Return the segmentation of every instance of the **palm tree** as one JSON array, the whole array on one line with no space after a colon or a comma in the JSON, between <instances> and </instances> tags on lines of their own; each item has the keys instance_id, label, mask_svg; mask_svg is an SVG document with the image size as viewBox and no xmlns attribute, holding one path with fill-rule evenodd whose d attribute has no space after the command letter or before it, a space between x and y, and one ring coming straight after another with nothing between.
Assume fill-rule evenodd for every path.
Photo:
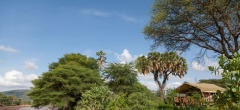
<instances>
[{"instance_id":1,"label":"palm tree","mask_svg":"<svg viewBox=\"0 0 240 110\"><path fill-rule=\"evenodd\" d=\"M154 76L154 80L157 84L159 88L160 96L163 101L164 97L164 90L166 86L166 84L170 74L174 76L179 76L180 78L184 76L187 72L187 65L186 60L178 55L177 53L173 52L166 52L162 54L161 54L158 52L150 52L147 57L143 56L137 58L136 61L136 67L140 73L145 75L146 74L152 73ZM160 82L160 79L163 78L162 82Z\"/></svg>"},{"instance_id":2,"label":"palm tree","mask_svg":"<svg viewBox=\"0 0 240 110\"><path fill-rule=\"evenodd\" d=\"M97 54L95 55L99 56L98 61L97 63L100 69L103 67L106 62L106 56L105 58L106 53L102 51L100 51L95 53Z\"/></svg>"}]
</instances>

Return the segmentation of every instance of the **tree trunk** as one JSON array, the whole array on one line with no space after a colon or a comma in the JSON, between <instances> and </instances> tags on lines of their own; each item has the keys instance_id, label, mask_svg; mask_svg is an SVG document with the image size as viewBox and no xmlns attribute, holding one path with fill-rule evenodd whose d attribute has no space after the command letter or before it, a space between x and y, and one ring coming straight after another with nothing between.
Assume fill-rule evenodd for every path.
<instances>
[{"instance_id":1,"label":"tree trunk","mask_svg":"<svg viewBox=\"0 0 240 110\"><path fill-rule=\"evenodd\" d=\"M164 73L162 84L158 79L160 79L158 77L158 73L154 73L154 80L157 82L159 89L160 98L163 102L165 98L165 91L164 90L166 86L166 81L167 83L168 75L171 73L167 74L167 73L168 72Z\"/></svg>"},{"instance_id":2,"label":"tree trunk","mask_svg":"<svg viewBox=\"0 0 240 110\"><path fill-rule=\"evenodd\" d=\"M163 102L165 98L165 91L164 90L166 86L166 84L168 77L169 74L165 74L163 78L164 78L161 84L161 82L160 82L156 76L157 76L159 75L154 75L154 78L157 83L159 88L159 92L160 98Z\"/></svg>"},{"instance_id":3,"label":"tree trunk","mask_svg":"<svg viewBox=\"0 0 240 110\"><path fill-rule=\"evenodd\" d=\"M164 100L164 90L165 86L160 83L160 81L156 80L158 81L156 81L159 87L159 92L160 98L163 102Z\"/></svg>"},{"instance_id":4,"label":"tree trunk","mask_svg":"<svg viewBox=\"0 0 240 110\"><path fill-rule=\"evenodd\" d=\"M165 89L164 91L165 87L165 84L161 84L160 86L159 84L159 91L161 100L164 101L165 97Z\"/></svg>"}]
</instances>

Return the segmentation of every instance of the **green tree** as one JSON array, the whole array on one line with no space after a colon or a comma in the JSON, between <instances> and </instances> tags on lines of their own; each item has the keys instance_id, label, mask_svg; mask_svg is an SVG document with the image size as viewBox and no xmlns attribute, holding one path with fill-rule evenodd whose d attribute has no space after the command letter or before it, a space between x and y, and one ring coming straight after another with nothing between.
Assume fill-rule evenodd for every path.
<instances>
[{"instance_id":1,"label":"green tree","mask_svg":"<svg viewBox=\"0 0 240 110\"><path fill-rule=\"evenodd\" d=\"M131 110L157 110L157 109L159 105L159 100L158 100L154 97L152 93L148 92L140 91L139 92L135 92L129 95L126 99L127 99L127 103Z\"/></svg>"},{"instance_id":2,"label":"green tree","mask_svg":"<svg viewBox=\"0 0 240 110\"><path fill-rule=\"evenodd\" d=\"M129 94L133 92L134 88L134 85L139 82L137 82L137 71L134 70L134 67L132 63L126 64L114 63L110 63L103 71L103 77L107 80L107 84L110 89L115 93L121 93Z\"/></svg>"},{"instance_id":3,"label":"green tree","mask_svg":"<svg viewBox=\"0 0 240 110\"><path fill-rule=\"evenodd\" d=\"M5 95L1 93L0 94L0 106L7 106L20 105L21 103L21 99L20 99L13 95Z\"/></svg>"},{"instance_id":4,"label":"green tree","mask_svg":"<svg viewBox=\"0 0 240 110\"><path fill-rule=\"evenodd\" d=\"M127 99L125 94L121 93L117 94L115 94L114 93L113 98L109 104L107 109L105 110L131 110L127 103Z\"/></svg>"},{"instance_id":5,"label":"green tree","mask_svg":"<svg viewBox=\"0 0 240 110\"><path fill-rule=\"evenodd\" d=\"M225 106L226 107L231 110L235 110L240 109L240 65L240 55L237 53L235 53L232 59L228 59L225 55L220 56L219 59L219 65L222 70L223 68L223 73L220 75L222 75L222 79L226 84L226 91L222 92L218 90L216 95L214 97L214 103L218 106L220 110L224 110ZM213 68L208 68L213 71L214 71Z\"/></svg>"},{"instance_id":6,"label":"green tree","mask_svg":"<svg viewBox=\"0 0 240 110\"><path fill-rule=\"evenodd\" d=\"M49 71L42 74L39 78L32 81L32 82L34 86L28 94L28 95L33 101L32 105L35 107L45 106L46 105L50 105L58 108L64 110L73 110L77 103L82 97L82 93L83 93L87 90L91 89L91 87L102 84L102 80L99 74L98 67L95 59L91 58L87 58L86 56L79 54L71 53L73 54L65 54L64 57L60 58L58 62L50 64L49 67Z\"/></svg>"},{"instance_id":7,"label":"green tree","mask_svg":"<svg viewBox=\"0 0 240 110\"><path fill-rule=\"evenodd\" d=\"M147 57L145 56L138 57L136 60L136 67L140 73L145 74L143 75L151 73L154 75L154 80L157 84L158 85L161 99L163 100L164 96L164 90L166 86L167 80L169 79L169 75L178 76L181 78L182 77L186 74L188 69L187 66L186 60L178 55L177 53L173 52L168 52L160 54L159 52L150 52ZM162 82L161 83L160 79L163 78Z\"/></svg>"},{"instance_id":8,"label":"green tree","mask_svg":"<svg viewBox=\"0 0 240 110\"><path fill-rule=\"evenodd\" d=\"M20 105L21 103L21 99L20 99L13 95L9 95L8 97L7 95L7 99L9 103L9 105Z\"/></svg>"},{"instance_id":9,"label":"green tree","mask_svg":"<svg viewBox=\"0 0 240 110\"><path fill-rule=\"evenodd\" d=\"M88 68L93 70L97 70L98 68L97 60L93 58L89 57L89 58L84 55L78 54L80 53L73 53L69 54L65 54L64 57L59 58L58 61L59 62L54 62L49 65L49 71L50 71L56 68L61 65L68 64L74 64L80 66L84 66L82 67Z\"/></svg>"},{"instance_id":10,"label":"green tree","mask_svg":"<svg viewBox=\"0 0 240 110\"><path fill-rule=\"evenodd\" d=\"M167 104L168 104L174 105L174 101L175 103L174 98L177 97L177 93L175 89L170 89L170 88L166 90L166 100Z\"/></svg>"},{"instance_id":11,"label":"green tree","mask_svg":"<svg viewBox=\"0 0 240 110\"><path fill-rule=\"evenodd\" d=\"M160 46L164 46L167 50L187 51L189 47L193 45L201 48L204 50L210 50L214 52L220 54L224 54L228 58L232 57L234 53L239 52L240 46L239 47L240 28L239 30L240 22L240 13L239 0L155 0L152 8L151 15L151 19L144 30L144 34L148 36L146 38L154 41L153 48ZM201 56L206 52L202 51L198 54Z\"/></svg>"},{"instance_id":12,"label":"green tree","mask_svg":"<svg viewBox=\"0 0 240 110\"><path fill-rule=\"evenodd\" d=\"M203 79L199 80L199 83L205 83L214 84L221 87L225 88L226 86L225 82L221 79Z\"/></svg>"},{"instance_id":13,"label":"green tree","mask_svg":"<svg viewBox=\"0 0 240 110\"><path fill-rule=\"evenodd\" d=\"M109 88L105 86L95 86L97 87L92 87L92 89L90 90L88 90L82 94L82 99L83 100L79 101L77 109L82 110L106 110L110 102L113 98L113 97Z\"/></svg>"},{"instance_id":14,"label":"green tree","mask_svg":"<svg viewBox=\"0 0 240 110\"><path fill-rule=\"evenodd\" d=\"M0 94L0 106L4 106L4 104L6 100L6 96L1 93Z\"/></svg>"}]
</instances>

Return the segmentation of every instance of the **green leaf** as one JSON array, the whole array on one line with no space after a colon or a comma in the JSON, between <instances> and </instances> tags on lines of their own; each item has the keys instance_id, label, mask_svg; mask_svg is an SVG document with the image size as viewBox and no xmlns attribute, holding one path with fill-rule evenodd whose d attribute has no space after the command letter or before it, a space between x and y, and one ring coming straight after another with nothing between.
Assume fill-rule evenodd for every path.
<instances>
[{"instance_id":1,"label":"green leaf","mask_svg":"<svg viewBox=\"0 0 240 110\"><path fill-rule=\"evenodd\" d=\"M232 88L232 92L236 92L236 88Z\"/></svg>"}]
</instances>

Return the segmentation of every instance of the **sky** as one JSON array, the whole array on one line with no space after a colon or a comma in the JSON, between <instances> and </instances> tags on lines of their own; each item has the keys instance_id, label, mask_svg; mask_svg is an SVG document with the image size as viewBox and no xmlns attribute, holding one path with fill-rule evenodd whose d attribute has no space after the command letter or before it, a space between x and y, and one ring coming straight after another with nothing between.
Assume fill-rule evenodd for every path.
<instances>
[{"instance_id":1,"label":"sky","mask_svg":"<svg viewBox=\"0 0 240 110\"><path fill-rule=\"evenodd\" d=\"M53 62L57 62L59 58L68 53L80 53L90 57L98 58L95 54L98 51L102 50L106 52L107 62L114 62L125 63L133 61L140 55L147 55L147 53L152 51L150 48L152 41L144 39L146 37L143 33L144 26L146 26L150 19L150 11L154 0L72 0L1 0L0 3L0 91L4 91L18 89L28 89L33 86L31 82L43 73L48 71L48 65ZM199 63L194 60L195 57L200 50L194 47L188 51L181 54L188 62L188 73L182 79L172 76L170 76L167 86L167 88L177 87L186 81L195 83L201 79L205 79L220 78L220 76L212 74L207 70L207 66L218 66L217 59L204 57L205 63ZM139 82L145 85L152 90L157 90L157 86L151 74L145 76L138 73L138 78ZM164 48L159 46L155 51L163 52Z\"/></svg>"}]
</instances>

